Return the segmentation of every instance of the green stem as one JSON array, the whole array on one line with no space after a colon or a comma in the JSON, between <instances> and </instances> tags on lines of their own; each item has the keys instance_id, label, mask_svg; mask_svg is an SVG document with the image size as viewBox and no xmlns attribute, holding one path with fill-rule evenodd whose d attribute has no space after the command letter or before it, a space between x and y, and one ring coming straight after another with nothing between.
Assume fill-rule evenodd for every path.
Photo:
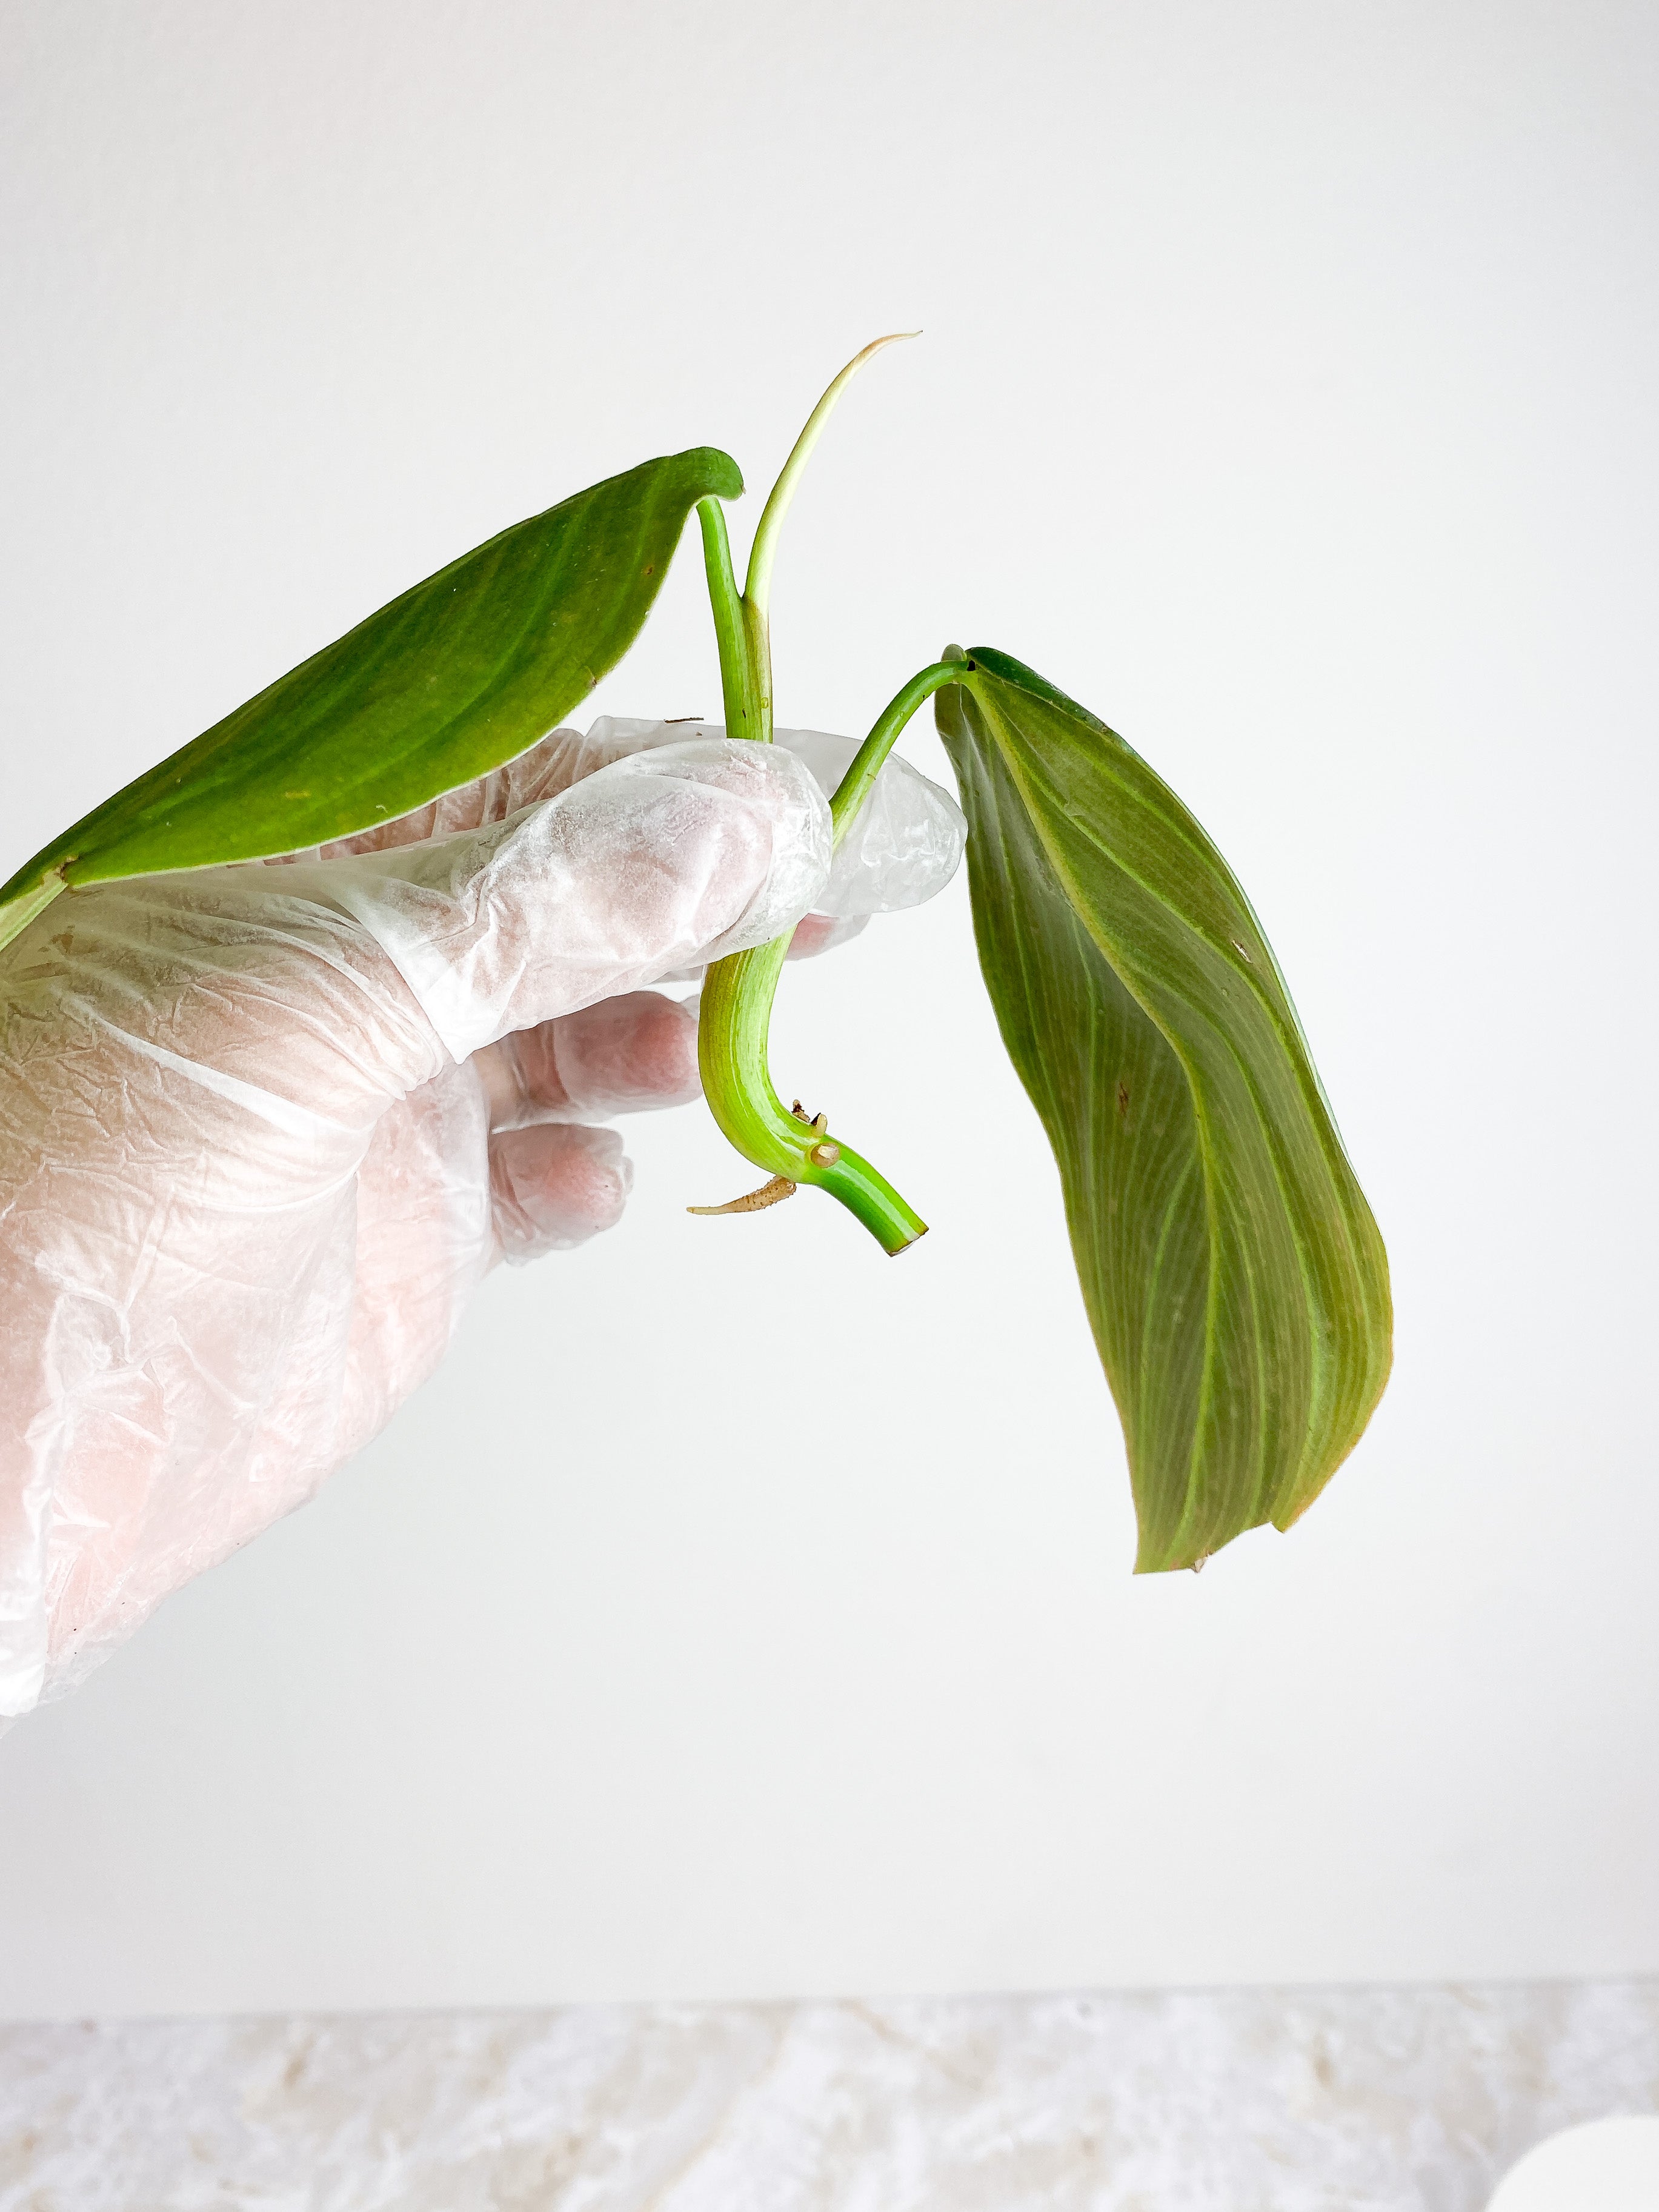
<instances>
[{"instance_id":1,"label":"green stem","mask_svg":"<svg viewBox=\"0 0 1659 2212\"><path fill-rule=\"evenodd\" d=\"M817 1186L840 1200L893 1256L926 1233L926 1224L872 1164L825 1129L817 1129L784 1109L770 1079L768 1046L772 1004L790 940L785 934L758 948L714 963L705 981L699 1013L699 1057L703 1088L716 1123L738 1151L769 1176ZM855 817L899 733L925 699L945 684L962 678L973 664L960 659L935 663L906 684L880 716L838 787L830 807L836 842Z\"/></svg>"},{"instance_id":2,"label":"green stem","mask_svg":"<svg viewBox=\"0 0 1659 2212\"><path fill-rule=\"evenodd\" d=\"M773 999L790 941L787 933L762 946L715 963L706 979L699 1012L699 1055L704 1088L718 1126L738 1150L769 1175L816 1186L838 1200L872 1232L889 1255L896 1255L926 1234L926 1224L872 1164L840 1139L786 1110L772 1084L768 1066L768 1036Z\"/></svg>"},{"instance_id":3,"label":"green stem","mask_svg":"<svg viewBox=\"0 0 1659 2212\"><path fill-rule=\"evenodd\" d=\"M698 501L696 509L702 531L707 578L720 657L726 726L729 736L770 741L769 696L763 700L750 641L749 611L738 592L723 507L712 495Z\"/></svg>"},{"instance_id":4,"label":"green stem","mask_svg":"<svg viewBox=\"0 0 1659 2212\"><path fill-rule=\"evenodd\" d=\"M750 678L753 687L758 726L755 733L764 742L771 743L774 732L772 665L769 624L765 614L745 595L742 603Z\"/></svg>"},{"instance_id":5,"label":"green stem","mask_svg":"<svg viewBox=\"0 0 1659 2212\"><path fill-rule=\"evenodd\" d=\"M717 1124L737 1149L775 1181L754 1198L765 1206L805 1182L826 1190L848 1207L893 1255L926 1233L926 1224L868 1162L828 1133L827 1125L785 1110L772 1085L768 1062L769 1019L790 936L714 963L705 981L699 1016L699 1057L704 1090ZM780 531L805 465L848 381L891 337L866 346L830 384L799 435L769 497L753 540L744 591L738 593L723 510L712 495L697 502L720 655L727 735L769 742L774 732L769 593ZM925 670L891 702L854 761L830 804L836 842L856 814L895 738L924 698L962 672L960 660ZM755 1210L745 1201L738 1206L692 1211Z\"/></svg>"},{"instance_id":6,"label":"green stem","mask_svg":"<svg viewBox=\"0 0 1659 2212\"><path fill-rule=\"evenodd\" d=\"M720 652L727 735L770 743L773 732L772 660L769 636L769 591L780 532L807 461L847 385L874 355L890 343L917 333L896 333L874 340L849 362L826 388L794 445L767 500L752 542L744 590L738 594L722 507L712 495L697 501L709 591Z\"/></svg>"},{"instance_id":7,"label":"green stem","mask_svg":"<svg viewBox=\"0 0 1659 2212\"><path fill-rule=\"evenodd\" d=\"M973 664L959 659L940 661L919 672L894 697L873 726L837 787L830 805L835 843L837 848L863 804L898 735L926 699L946 684L960 681Z\"/></svg>"}]
</instances>

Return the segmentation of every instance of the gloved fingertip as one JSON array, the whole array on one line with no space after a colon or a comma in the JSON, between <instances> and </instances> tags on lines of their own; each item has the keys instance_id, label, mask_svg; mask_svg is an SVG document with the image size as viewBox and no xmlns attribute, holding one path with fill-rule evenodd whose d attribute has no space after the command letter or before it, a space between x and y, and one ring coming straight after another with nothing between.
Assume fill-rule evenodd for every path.
<instances>
[{"instance_id":1,"label":"gloved fingertip","mask_svg":"<svg viewBox=\"0 0 1659 2212\"><path fill-rule=\"evenodd\" d=\"M490 1144L490 1177L495 1227L503 1255L509 1262L522 1263L548 1251L569 1249L611 1227L620 1219L632 1188L633 1167L614 1132L568 1124L542 1124L501 1133Z\"/></svg>"},{"instance_id":2,"label":"gloved fingertip","mask_svg":"<svg viewBox=\"0 0 1659 2212\"><path fill-rule=\"evenodd\" d=\"M614 760L557 796L489 828L319 867L314 879L386 951L453 1059L465 1060L500 1037L769 940L815 904L830 872L831 827L828 805L809 771L787 751L721 738L681 741Z\"/></svg>"},{"instance_id":3,"label":"gloved fingertip","mask_svg":"<svg viewBox=\"0 0 1659 2212\"><path fill-rule=\"evenodd\" d=\"M553 1025L553 1050L561 1084L573 1106L594 1114L647 1110L689 1103L701 1096L696 1015L660 994L643 991L623 994L567 1017Z\"/></svg>"},{"instance_id":4,"label":"gloved fingertip","mask_svg":"<svg viewBox=\"0 0 1659 2212\"><path fill-rule=\"evenodd\" d=\"M815 912L807 914L796 927L786 957L792 961L813 958L859 936L867 926L870 915L862 914L842 917Z\"/></svg>"}]
</instances>

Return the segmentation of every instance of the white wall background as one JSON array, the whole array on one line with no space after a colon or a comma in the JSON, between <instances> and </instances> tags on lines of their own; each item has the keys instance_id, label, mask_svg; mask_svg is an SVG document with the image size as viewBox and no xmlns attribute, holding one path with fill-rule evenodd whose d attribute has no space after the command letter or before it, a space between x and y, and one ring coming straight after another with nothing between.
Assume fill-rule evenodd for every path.
<instances>
[{"instance_id":1,"label":"white wall background","mask_svg":"<svg viewBox=\"0 0 1659 2212\"><path fill-rule=\"evenodd\" d=\"M896 1270L827 1205L714 1224L684 1216L741 1173L699 1110L634 1126L637 1197L611 1239L491 1284L450 1367L321 1501L177 1599L100 1678L0 1744L0 2010L25 2014L1052 1985L1659 1971L1653 1118L1659 16L1641 0L998 0L670 4L9 0L3 37L5 865L400 587L519 515L659 450L722 442L762 489L827 374L871 334L924 325L851 395L793 517L775 598L781 715L851 732L951 636L1013 649L1121 726L1192 803L1240 870L1279 950L1393 1255L1400 1319L1397 1379L1356 1457L1294 1535L1253 1534L1193 1577L1135 1579L1121 1448L1069 1275L1054 1175L976 983L963 889L787 982L775 1060L917 1200L935 1233ZM598 711L718 711L697 563L688 556Z\"/></svg>"}]
</instances>

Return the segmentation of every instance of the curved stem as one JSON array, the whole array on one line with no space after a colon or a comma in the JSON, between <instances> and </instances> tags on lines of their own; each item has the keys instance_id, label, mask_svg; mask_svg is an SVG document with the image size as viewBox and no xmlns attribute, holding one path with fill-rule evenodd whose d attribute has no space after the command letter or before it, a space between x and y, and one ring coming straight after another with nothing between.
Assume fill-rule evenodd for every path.
<instances>
[{"instance_id":1,"label":"curved stem","mask_svg":"<svg viewBox=\"0 0 1659 2212\"><path fill-rule=\"evenodd\" d=\"M850 1210L893 1255L926 1234L926 1224L867 1161L830 1134L826 1119L785 1110L771 1083L767 1056L770 1013L790 936L786 936L713 964L705 982L699 1016L699 1058L704 1091L716 1122L736 1148L772 1178L764 1189L725 1208L691 1208L697 1212L757 1211L806 1182L824 1189ZM754 538L744 592L738 594L723 510L712 495L698 501L708 586L719 647L726 728L731 736L770 742L773 730L769 610L771 574L780 531L804 468L844 387L866 361L902 333L880 338L861 350L830 384L799 435L769 495ZM843 777L830 805L836 842L854 818L896 738L925 697L963 672L963 662L954 658L923 671L890 702Z\"/></svg>"},{"instance_id":2,"label":"curved stem","mask_svg":"<svg viewBox=\"0 0 1659 2212\"><path fill-rule=\"evenodd\" d=\"M716 1122L738 1151L771 1176L817 1186L841 1201L893 1256L926 1234L926 1224L872 1164L828 1131L784 1109L770 1079L768 1045L771 1008L790 939L784 934L763 946L715 963L706 979L699 1012L699 1059L704 1091ZM970 672L972 661L954 659L933 664L907 684L884 711L837 788L830 807L837 842L855 817L901 730L928 695Z\"/></svg>"},{"instance_id":3,"label":"curved stem","mask_svg":"<svg viewBox=\"0 0 1659 2212\"><path fill-rule=\"evenodd\" d=\"M926 699L946 684L960 681L973 664L957 659L940 661L919 672L897 693L878 719L845 773L830 803L835 843L837 847L862 805L898 735Z\"/></svg>"},{"instance_id":4,"label":"curved stem","mask_svg":"<svg viewBox=\"0 0 1659 2212\"><path fill-rule=\"evenodd\" d=\"M699 1055L704 1088L717 1123L738 1152L772 1176L821 1188L838 1200L875 1236L889 1256L896 1256L926 1233L927 1224L870 1163L834 1135L784 1109L772 1085L768 1066L768 1034L773 1000L790 939L786 934L764 945L716 963L706 979L699 1013Z\"/></svg>"}]
</instances>

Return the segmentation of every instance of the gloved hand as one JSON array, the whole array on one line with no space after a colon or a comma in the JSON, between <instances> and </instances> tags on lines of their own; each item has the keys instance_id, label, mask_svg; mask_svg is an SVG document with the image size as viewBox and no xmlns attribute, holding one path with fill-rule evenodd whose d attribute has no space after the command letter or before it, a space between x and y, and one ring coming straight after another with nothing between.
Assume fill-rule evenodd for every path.
<instances>
[{"instance_id":1,"label":"gloved hand","mask_svg":"<svg viewBox=\"0 0 1659 2212\"><path fill-rule=\"evenodd\" d=\"M817 733L781 733L772 748L727 740L709 725L600 722L586 738L563 730L483 781L345 844L272 862L136 880L65 894L0 957L0 1717L71 1686L172 1591L309 1497L434 1368L475 1286L495 1264L577 1243L620 1218L632 1171L605 1117L698 1096L695 1011L643 988L799 926L797 949L825 945L875 912L926 899L954 872L965 831L952 801L902 763L890 762L831 869L827 801L854 746Z\"/></svg>"}]
</instances>

